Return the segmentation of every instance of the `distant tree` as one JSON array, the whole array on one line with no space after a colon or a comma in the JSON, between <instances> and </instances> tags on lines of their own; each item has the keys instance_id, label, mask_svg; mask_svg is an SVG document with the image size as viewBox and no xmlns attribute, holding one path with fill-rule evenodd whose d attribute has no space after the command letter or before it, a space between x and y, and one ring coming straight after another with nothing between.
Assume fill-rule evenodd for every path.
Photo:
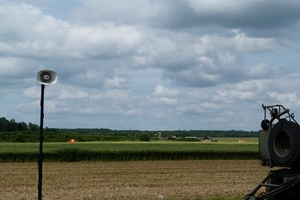
<instances>
[{"instance_id":1,"label":"distant tree","mask_svg":"<svg viewBox=\"0 0 300 200\"><path fill-rule=\"evenodd\" d=\"M1 119L0 117L0 130L3 131L7 131L9 122L6 118L2 117Z\"/></svg>"},{"instance_id":2,"label":"distant tree","mask_svg":"<svg viewBox=\"0 0 300 200\"><path fill-rule=\"evenodd\" d=\"M28 125L29 130L34 131L35 131L39 130L39 126L30 122Z\"/></svg>"}]
</instances>

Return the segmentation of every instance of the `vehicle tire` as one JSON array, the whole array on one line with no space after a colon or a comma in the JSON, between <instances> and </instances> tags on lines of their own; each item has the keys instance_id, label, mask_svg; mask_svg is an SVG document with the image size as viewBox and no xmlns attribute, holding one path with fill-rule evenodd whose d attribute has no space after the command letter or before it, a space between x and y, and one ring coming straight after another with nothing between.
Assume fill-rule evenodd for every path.
<instances>
[{"instance_id":1,"label":"vehicle tire","mask_svg":"<svg viewBox=\"0 0 300 200\"><path fill-rule=\"evenodd\" d=\"M300 166L300 134L300 127L296 123L289 121L285 120L281 120L271 129L268 142L268 146L270 154L272 160L277 166L286 167L299 168Z\"/></svg>"},{"instance_id":2,"label":"vehicle tire","mask_svg":"<svg viewBox=\"0 0 300 200\"><path fill-rule=\"evenodd\" d=\"M265 119L263 120L262 120L261 124L261 128L264 130L268 130L269 128L269 120Z\"/></svg>"}]
</instances>

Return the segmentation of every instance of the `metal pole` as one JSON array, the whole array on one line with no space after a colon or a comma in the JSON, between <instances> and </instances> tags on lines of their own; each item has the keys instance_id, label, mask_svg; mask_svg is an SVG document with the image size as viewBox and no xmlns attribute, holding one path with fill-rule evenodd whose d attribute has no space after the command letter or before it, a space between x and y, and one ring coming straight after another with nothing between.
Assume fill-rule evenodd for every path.
<instances>
[{"instance_id":1,"label":"metal pole","mask_svg":"<svg viewBox=\"0 0 300 200\"><path fill-rule=\"evenodd\" d=\"M43 127L44 109L44 93L45 85L41 84L41 95L40 108L41 106L40 113L40 141L39 148L38 165L38 200L42 200L42 174L43 156Z\"/></svg>"}]
</instances>

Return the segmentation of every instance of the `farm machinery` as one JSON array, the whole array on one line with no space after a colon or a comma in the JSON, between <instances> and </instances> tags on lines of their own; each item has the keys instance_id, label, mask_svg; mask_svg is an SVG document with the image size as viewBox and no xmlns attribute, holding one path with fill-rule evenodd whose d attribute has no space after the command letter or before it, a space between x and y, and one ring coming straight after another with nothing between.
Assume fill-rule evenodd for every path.
<instances>
[{"instance_id":1,"label":"farm machinery","mask_svg":"<svg viewBox=\"0 0 300 200\"><path fill-rule=\"evenodd\" d=\"M243 200L299 200L300 198L300 127L294 117L294 113L290 114L289 109L287 109L281 105L272 105L268 106L262 105L264 112L264 118L261 123L262 130L259 131L259 158L262 166L268 166L271 168L276 167L276 170L271 170L263 180L256 186L252 192L245 196ZM266 111L270 111L270 118L267 119Z\"/></svg>"}]
</instances>

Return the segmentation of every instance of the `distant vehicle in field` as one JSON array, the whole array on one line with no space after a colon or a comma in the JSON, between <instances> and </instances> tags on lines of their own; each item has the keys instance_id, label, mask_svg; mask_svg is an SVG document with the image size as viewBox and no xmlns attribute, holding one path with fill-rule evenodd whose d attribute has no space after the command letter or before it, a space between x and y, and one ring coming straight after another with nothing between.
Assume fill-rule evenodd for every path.
<instances>
[{"instance_id":1,"label":"distant vehicle in field","mask_svg":"<svg viewBox=\"0 0 300 200\"><path fill-rule=\"evenodd\" d=\"M206 136L202 138L203 141L208 142L217 142L217 139L213 139L213 138L209 136Z\"/></svg>"},{"instance_id":2,"label":"distant vehicle in field","mask_svg":"<svg viewBox=\"0 0 300 200\"><path fill-rule=\"evenodd\" d=\"M211 140L211 137L210 136L206 136L201 139L203 140Z\"/></svg>"},{"instance_id":3,"label":"distant vehicle in field","mask_svg":"<svg viewBox=\"0 0 300 200\"><path fill-rule=\"evenodd\" d=\"M173 140L177 138L177 136L172 135L168 135L170 136L167 136L167 140Z\"/></svg>"}]
</instances>

